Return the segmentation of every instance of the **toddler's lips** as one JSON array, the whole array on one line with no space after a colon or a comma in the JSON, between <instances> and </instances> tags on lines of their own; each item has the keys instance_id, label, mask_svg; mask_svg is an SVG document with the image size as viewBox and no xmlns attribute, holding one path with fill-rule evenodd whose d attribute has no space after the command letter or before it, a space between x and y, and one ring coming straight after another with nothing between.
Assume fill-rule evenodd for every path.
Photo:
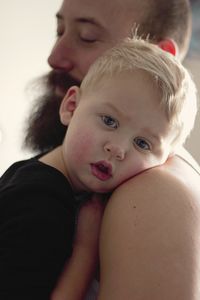
<instances>
[{"instance_id":1,"label":"toddler's lips","mask_svg":"<svg viewBox=\"0 0 200 300\"><path fill-rule=\"evenodd\" d=\"M112 166L111 164L106 162L107 161L99 161L99 162L92 164L91 165L92 174L100 180L103 181L105 181L111 178L112 176Z\"/></svg>"}]
</instances>

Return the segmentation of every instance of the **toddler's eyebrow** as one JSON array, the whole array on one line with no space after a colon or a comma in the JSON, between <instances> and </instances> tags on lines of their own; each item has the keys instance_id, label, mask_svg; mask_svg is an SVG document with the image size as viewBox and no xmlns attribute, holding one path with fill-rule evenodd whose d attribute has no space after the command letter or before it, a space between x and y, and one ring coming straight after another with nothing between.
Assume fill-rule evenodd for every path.
<instances>
[{"instance_id":1,"label":"toddler's eyebrow","mask_svg":"<svg viewBox=\"0 0 200 300\"><path fill-rule=\"evenodd\" d=\"M107 102L106 102L103 104L112 110L115 111L115 112L117 115L122 117L126 119L128 118L127 113L125 113L115 105L111 103Z\"/></svg>"}]
</instances>

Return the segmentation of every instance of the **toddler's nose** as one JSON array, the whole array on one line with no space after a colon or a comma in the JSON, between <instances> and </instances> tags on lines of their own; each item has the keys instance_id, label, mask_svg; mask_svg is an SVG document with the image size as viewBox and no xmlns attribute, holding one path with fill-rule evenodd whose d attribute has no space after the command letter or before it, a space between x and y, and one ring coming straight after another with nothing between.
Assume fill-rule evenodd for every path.
<instances>
[{"instance_id":1,"label":"toddler's nose","mask_svg":"<svg viewBox=\"0 0 200 300\"><path fill-rule=\"evenodd\" d=\"M119 145L115 145L110 143L107 143L104 148L105 151L109 153L110 153L111 156L118 160L123 160L125 157L125 152Z\"/></svg>"}]
</instances>

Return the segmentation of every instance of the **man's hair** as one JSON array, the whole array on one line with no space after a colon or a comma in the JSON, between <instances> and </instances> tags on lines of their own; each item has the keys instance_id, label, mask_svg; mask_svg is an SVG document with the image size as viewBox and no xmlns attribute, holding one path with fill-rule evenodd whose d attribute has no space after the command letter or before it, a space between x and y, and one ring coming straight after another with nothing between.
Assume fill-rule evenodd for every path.
<instances>
[{"instance_id":1,"label":"man's hair","mask_svg":"<svg viewBox=\"0 0 200 300\"><path fill-rule=\"evenodd\" d=\"M139 29L138 34L141 35L148 36L148 38L156 43L165 39L169 38L173 39L176 43L178 47L179 53L179 59L183 60L188 50L191 36L192 26L192 18L190 1L188 0L138 0L139 5L144 8L145 13L141 19L141 23L139 25Z\"/></svg>"},{"instance_id":2,"label":"man's hair","mask_svg":"<svg viewBox=\"0 0 200 300\"><path fill-rule=\"evenodd\" d=\"M197 110L197 106L196 87L189 73L179 60L169 53L164 51L157 46L135 36L134 38L125 40L106 52L91 66L80 87L82 93L93 90L102 85L104 81L127 73L131 79L131 74L135 74L138 70L145 72L158 90L161 96L159 105L164 112L170 125L177 134L174 140L174 144L181 144L183 143L193 127Z\"/></svg>"}]
</instances>

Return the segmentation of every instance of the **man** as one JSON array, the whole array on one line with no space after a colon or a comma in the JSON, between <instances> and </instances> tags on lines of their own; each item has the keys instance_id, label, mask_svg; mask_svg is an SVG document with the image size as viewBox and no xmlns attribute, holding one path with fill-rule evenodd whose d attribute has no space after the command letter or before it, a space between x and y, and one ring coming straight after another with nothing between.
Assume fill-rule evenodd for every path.
<instances>
[{"instance_id":1,"label":"man","mask_svg":"<svg viewBox=\"0 0 200 300\"><path fill-rule=\"evenodd\" d=\"M199 223L200 208L199 204L200 192L200 179L196 163L182 149L178 155L170 159L161 167L152 169L133 178L118 188L110 198L104 215L100 240L100 259L101 275L99 300L144 299L165 300L196 300L200 298L199 279L200 258ZM131 35L132 31L136 30L164 49L183 59L187 52L191 30L191 18L188 0L171 0L165 1L147 0L115 0L111 1L101 0L64 0L60 9L57 14L57 33L58 37L48 60L53 70L47 77L46 94L39 101L28 128L25 144L35 150L42 152L53 148L62 142L65 130L59 123L58 110L61 100L70 85L82 80L92 62L107 49L111 47L124 38Z\"/></svg>"}]
</instances>

